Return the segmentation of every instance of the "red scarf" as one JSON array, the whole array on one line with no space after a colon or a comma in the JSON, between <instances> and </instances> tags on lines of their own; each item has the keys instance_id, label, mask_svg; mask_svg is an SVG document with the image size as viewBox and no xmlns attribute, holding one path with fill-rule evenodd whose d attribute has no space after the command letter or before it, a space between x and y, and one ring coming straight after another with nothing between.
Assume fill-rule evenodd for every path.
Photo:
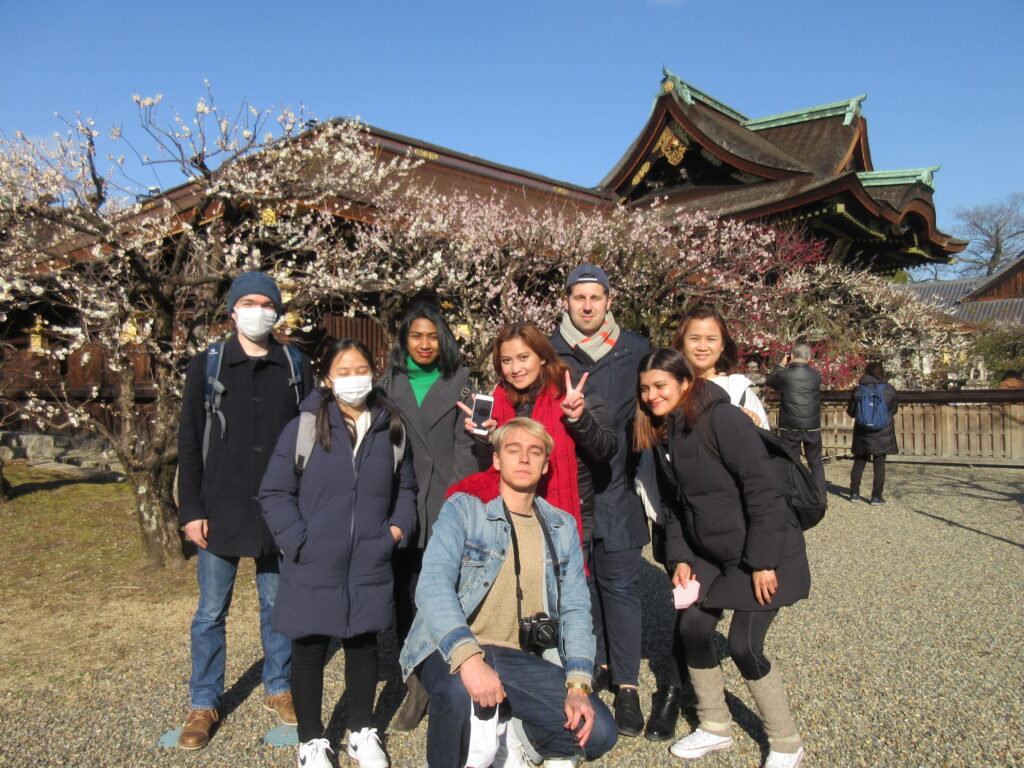
<instances>
[{"instance_id":1,"label":"red scarf","mask_svg":"<svg viewBox=\"0 0 1024 768\"><path fill-rule=\"evenodd\" d=\"M536 397L530 417L542 424L553 439L554 447L549 459L549 469L538 487L538 494L555 507L568 513L575 519L582 543L582 525L580 511L581 504L578 486L578 468L574 441L565 428L557 389L552 385ZM500 426L515 417L515 410L503 384L495 388L492 416Z\"/></svg>"},{"instance_id":2,"label":"red scarf","mask_svg":"<svg viewBox=\"0 0 1024 768\"><path fill-rule=\"evenodd\" d=\"M551 387L538 396L534 403L531 417L543 425L553 439L554 447L549 459L549 469L540 482L537 493L553 506L570 514L575 521L581 544L583 536L580 510L581 504L578 487L578 468L574 440L564 427L557 389ZM446 498L460 491L475 496L486 504L499 495L499 474L492 466L486 470L469 476L447 489ZM515 417L515 410L502 384L495 388L492 416L500 426ZM585 574L589 575L585 562Z\"/></svg>"}]
</instances>

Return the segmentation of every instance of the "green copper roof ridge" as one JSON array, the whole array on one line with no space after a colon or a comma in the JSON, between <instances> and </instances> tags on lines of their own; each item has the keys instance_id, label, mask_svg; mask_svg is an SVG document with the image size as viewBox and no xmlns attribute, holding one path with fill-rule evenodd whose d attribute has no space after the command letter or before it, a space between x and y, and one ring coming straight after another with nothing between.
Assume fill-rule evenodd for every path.
<instances>
[{"instance_id":1,"label":"green copper roof ridge","mask_svg":"<svg viewBox=\"0 0 1024 768\"><path fill-rule=\"evenodd\" d=\"M862 186L893 186L910 184L920 182L934 189L934 173L941 169L940 165L913 169L907 169L880 171L857 172L857 176Z\"/></svg>"},{"instance_id":2,"label":"green copper roof ridge","mask_svg":"<svg viewBox=\"0 0 1024 768\"><path fill-rule=\"evenodd\" d=\"M850 125L860 111L860 105L867 97L866 93L853 98L831 103L744 121L743 126L754 131L826 118L841 115L845 116L844 125Z\"/></svg>"},{"instance_id":3,"label":"green copper roof ridge","mask_svg":"<svg viewBox=\"0 0 1024 768\"><path fill-rule=\"evenodd\" d=\"M663 66L663 75L661 93L675 92L684 102L691 105L698 100L741 123L747 120L746 116L683 80ZM656 103L661 94L654 99Z\"/></svg>"}]
</instances>

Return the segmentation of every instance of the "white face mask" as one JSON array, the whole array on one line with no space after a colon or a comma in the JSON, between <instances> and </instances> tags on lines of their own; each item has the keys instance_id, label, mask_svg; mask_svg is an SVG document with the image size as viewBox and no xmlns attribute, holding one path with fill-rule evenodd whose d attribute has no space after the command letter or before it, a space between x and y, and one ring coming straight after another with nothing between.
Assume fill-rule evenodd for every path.
<instances>
[{"instance_id":1,"label":"white face mask","mask_svg":"<svg viewBox=\"0 0 1024 768\"><path fill-rule=\"evenodd\" d=\"M277 314L275 310L258 307L240 307L235 310L237 327L244 336L252 341L259 342L266 338L277 321Z\"/></svg>"},{"instance_id":2,"label":"white face mask","mask_svg":"<svg viewBox=\"0 0 1024 768\"><path fill-rule=\"evenodd\" d=\"M368 375L353 375L332 379L331 381L335 397L344 404L351 406L359 406L365 401L372 389L372 377Z\"/></svg>"}]
</instances>

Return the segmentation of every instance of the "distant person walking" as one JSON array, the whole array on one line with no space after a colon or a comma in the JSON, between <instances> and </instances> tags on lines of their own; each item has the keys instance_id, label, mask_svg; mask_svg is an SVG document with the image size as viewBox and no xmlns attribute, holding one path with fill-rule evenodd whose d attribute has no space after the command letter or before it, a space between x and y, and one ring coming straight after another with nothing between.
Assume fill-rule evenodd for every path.
<instances>
[{"instance_id":1,"label":"distant person walking","mask_svg":"<svg viewBox=\"0 0 1024 768\"><path fill-rule=\"evenodd\" d=\"M810 367L813 352L807 344L796 344L789 355L784 358L781 367L772 372L765 384L780 393L781 404L778 422L778 432L781 438L799 453L803 453L813 477L821 490L823 499L826 495L826 483L822 457L821 420L821 375Z\"/></svg>"},{"instance_id":2,"label":"distant person walking","mask_svg":"<svg viewBox=\"0 0 1024 768\"><path fill-rule=\"evenodd\" d=\"M885 462L886 456L899 453L896 439L893 419L898 409L896 390L887 383L883 366L879 361L866 364L865 372L852 394L847 407L847 414L855 419L852 448L854 457L850 483L850 501L861 501L860 487L865 465L870 457L873 467L873 478L870 505L884 505Z\"/></svg>"}]
</instances>

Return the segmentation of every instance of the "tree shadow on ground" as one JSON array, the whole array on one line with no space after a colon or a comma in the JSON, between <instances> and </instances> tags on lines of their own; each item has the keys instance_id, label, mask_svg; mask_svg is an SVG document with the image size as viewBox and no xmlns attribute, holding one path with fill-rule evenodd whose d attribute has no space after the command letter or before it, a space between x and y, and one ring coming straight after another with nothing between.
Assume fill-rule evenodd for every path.
<instances>
[{"instance_id":1,"label":"tree shadow on ground","mask_svg":"<svg viewBox=\"0 0 1024 768\"><path fill-rule=\"evenodd\" d=\"M53 490L71 485L85 484L104 485L123 482L125 477L119 473L111 471L84 476L70 475L60 477L45 481L36 481L14 484L11 499L16 499L36 492Z\"/></svg>"}]
</instances>

